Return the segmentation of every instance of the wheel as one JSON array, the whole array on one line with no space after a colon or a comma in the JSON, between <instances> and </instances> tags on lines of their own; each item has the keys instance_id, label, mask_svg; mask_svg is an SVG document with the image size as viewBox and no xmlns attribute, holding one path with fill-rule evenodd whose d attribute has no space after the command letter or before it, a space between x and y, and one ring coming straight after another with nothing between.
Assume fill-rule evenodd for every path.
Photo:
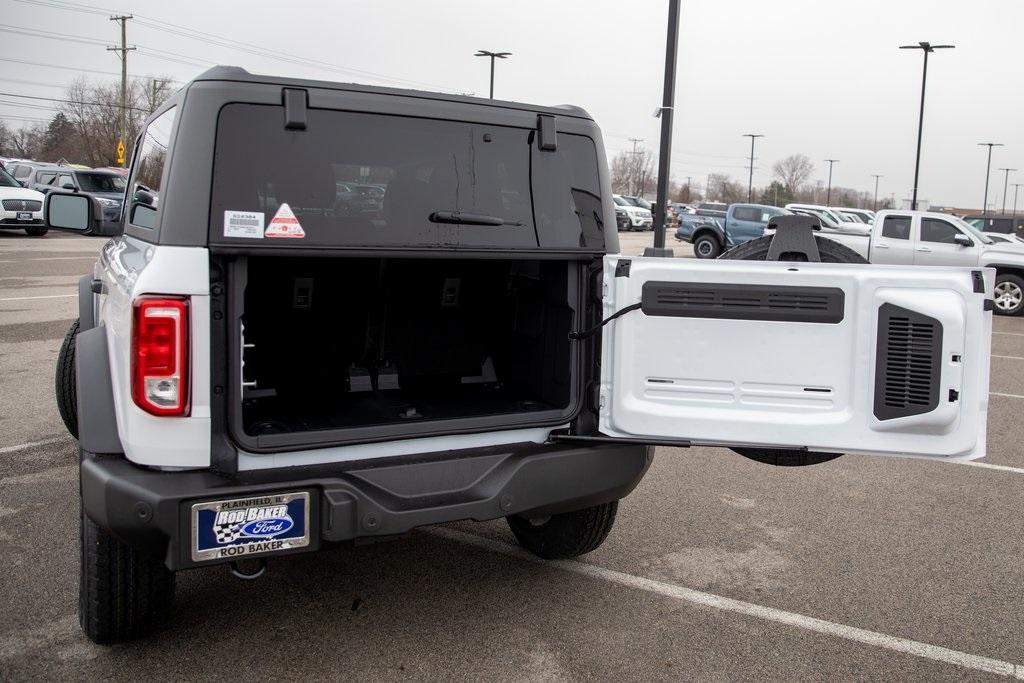
<instances>
[{"instance_id":1,"label":"wheel","mask_svg":"<svg viewBox=\"0 0 1024 683\"><path fill-rule=\"evenodd\" d=\"M748 447L730 449L738 454L758 462L776 466L805 466L823 463L838 458L842 454L816 452L803 450ZM833 240L815 234L815 239L821 261L827 263L852 263L865 264L869 262L855 251ZM718 258L737 260L766 260L773 236L768 236L746 242L725 252Z\"/></svg>"},{"instance_id":2,"label":"wheel","mask_svg":"<svg viewBox=\"0 0 1024 683\"><path fill-rule=\"evenodd\" d=\"M169 610L173 598L174 574L157 559L146 556L115 538L92 521L82 512L81 517L79 619L82 630L90 640L99 644L111 644L134 639L152 632Z\"/></svg>"},{"instance_id":3,"label":"wheel","mask_svg":"<svg viewBox=\"0 0 1024 683\"><path fill-rule=\"evenodd\" d=\"M76 338L79 330L80 322L76 319L72 323L63 341L58 355L55 372L55 398L60 416L68 431L74 438L78 439L77 398L77 389L75 363Z\"/></svg>"},{"instance_id":4,"label":"wheel","mask_svg":"<svg viewBox=\"0 0 1024 683\"><path fill-rule=\"evenodd\" d=\"M1008 274L998 274L994 291L994 299L995 313L1003 315L1020 315L1024 310L1024 279L1016 275Z\"/></svg>"},{"instance_id":5,"label":"wheel","mask_svg":"<svg viewBox=\"0 0 1024 683\"><path fill-rule=\"evenodd\" d=\"M844 263L867 264L867 260L855 251L835 241L821 236L815 235L821 261L825 263ZM746 242L727 251L718 258L724 259L739 260L766 260L773 236L769 235Z\"/></svg>"},{"instance_id":6,"label":"wheel","mask_svg":"<svg viewBox=\"0 0 1024 683\"><path fill-rule=\"evenodd\" d=\"M508 516L507 522L522 547L534 554L545 559L563 559L576 557L592 551L599 547L607 537L615 521L618 501L608 503L572 512L557 514L543 519L529 519L519 516Z\"/></svg>"},{"instance_id":7,"label":"wheel","mask_svg":"<svg viewBox=\"0 0 1024 683\"><path fill-rule=\"evenodd\" d=\"M25 229L25 231L28 236L35 237L42 237L48 233L48 228L42 227L30 227Z\"/></svg>"},{"instance_id":8,"label":"wheel","mask_svg":"<svg viewBox=\"0 0 1024 683\"><path fill-rule=\"evenodd\" d=\"M696 239L693 244L695 254L697 258L706 259L710 259L717 258L721 252L721 245L717 238L707 232Z\"/></svg>"}]
</instances>

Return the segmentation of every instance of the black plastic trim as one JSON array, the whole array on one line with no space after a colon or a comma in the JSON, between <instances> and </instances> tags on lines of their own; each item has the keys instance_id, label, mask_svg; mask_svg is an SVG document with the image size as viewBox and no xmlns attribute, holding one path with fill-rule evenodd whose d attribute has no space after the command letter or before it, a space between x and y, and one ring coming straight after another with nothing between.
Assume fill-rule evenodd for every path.
<instances>
[{"instance_id":1,"label":"black plastic trim","mask_svg":"<svg viewBox=\"0 0 1024 683\"><path fill-rule=\"evenodd\" d=\"M643 446L618 444L565 445L523 443L451 452L353 466L312 466L253 472L227 478L207 471L163 472L136 466L122 458L101 457L82 452L81 485L83 507L89 518L133 546L163 557L169 569L193 567L189 551L190 538L189 507L192 503L276 492L310 491L311 546L294 552L316 551L322 543L401 534L420 526L467 519L486 520L513 514L551 514L576 510L620 499L632 491L651 464L651 450Z\"/></svg>"},{"instance_id":2,"label":"black plastic trim","mask_svg":"<svg viewBox=\"0 0 1024 683\"><path fill-rule=\"evenodd\" d=\"M556 151L557 147L557 134L556 117L542 114L538 116L538 127L539 131L538 142L538 146L541 151Z\"/></svg>"},{"instance_id":3,"label":"black plastic trim","mask_svg":"<svg viewBox=\"0 0 1024 683\"><path fill-rule=\"evenodd\" d=\"M116 454L123 453L123 447L119 439L107 349L106 328L101 326L80 331L76 338L75 354L77 391L78 437L81 447L91 452Z\"/></svg>"},{"instance_id":4,"label":"black plastic trim","mask_svg":"<svg viewBox=\"0 0 1024 683\"><path fill-rule=\"evenodd\" d=\"M654 281L650 281L643 284L641 300L643 314L651 316L660 316L836 324L844 319L845 296L842 288L794 286L774 286Z\"/></svg>"},{"instance_id":5,"label":"black plastic trim","mask_svg":"<svg viewBox=\"0 0 1024 683\"><path fill-rule=\"evenodd\" d=\"M80 333L95 327L94 306L94 279L90 274L79 278L78 288L79 330Z\"/></svg>"},{"instance_id":6,"label":"black plastic trim","mask_svg":"<svg viewBox=\"0 0 1024 683\"><path fill-rule=\"evenodd\" d=\"M893 304L887 303L879 307L875 373L874 414L879 421L930 413L938 407L940 392L943 328L940 320Z\"/></svg>"},{"instance_id":7,"label":"black plastic trim","mask_svg":"<svg viewBox=\"0 0 1024 683\"><path fill-rule=\"evenodd\" d=\"M982 271L974 270L972 273L973 291L976 293L985 293L985 285Z\"/></svg>"},{"instance_id":8,"label":"black plastic trim","mask_svg":"<svg viewBox=\"0 0 1024 683\"><path fill-rule=\"evenodd\" d=\"M306 90L287 88L283 88L282 93L285 115L285 120L284 127L288 130L305 130L307 127L307 106L308 94Z\"/></svg>"}]
</instances>

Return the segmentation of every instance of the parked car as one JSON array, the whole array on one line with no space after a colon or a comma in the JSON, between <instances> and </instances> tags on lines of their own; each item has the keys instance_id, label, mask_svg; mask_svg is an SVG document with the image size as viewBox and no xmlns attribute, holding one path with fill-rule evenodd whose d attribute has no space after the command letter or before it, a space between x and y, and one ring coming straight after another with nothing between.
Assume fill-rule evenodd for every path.
<instances>
[{"instance_id":1,"label":"parked car","mask_svg":"<svg viewBox=\"0 0 1024 683\"><path fill-rule=\"evenodd\" d=\"M622 209L627 220L625 230L633 230L644 231L653 228L653 216L650 210L629 201L624 197L619 195L613 195L612 200L617 207L616 212L618 225L619 209Z\"/></svg>"},{"instance_id":2,"label":"parked car","mask_svg":"<svg viewBox=\"0 0 1024 683\"><path fill-rule=\"evenodd\" d=\"M755 204L737 203L728 206L724 216L715 211L698 210L696 214L680 216L680 225L676 231L675 239L693 244L694 254L699 258L705 259L716 258L725 250L762 236L766 226L773 217L790 213L784 208Z\"/></svg>"},{"instance_id":3,"label":"parked car","mask_svg":"<svg viewBox=\"0 0 1024 683\"><path fill-rule=\"evenodd\" d=\"M828 207L817 205L790 203L785 208L793 211L797 211L814 214L822 218L822 223L840 230L846 230L866 235L870 233L870 226L862 223L847 220L840 216L833 210Z\"/></svg>"},{"instance_id":4,"label":"parked car","mask_svg":"<svg viewBox=\"0 0 1024 683\"><path fill-rule=\"evenodd\" d=\"M987 233L1011 234L1024 237L1024 214L1018 215L996 214L974 214L962 216L964 220L978 230Z\"/></svg>"},{"instance_id":5,"label":"parked car","mask_svg":"<svg viewBox=\"0 0 1024 683\"><path fill-rule=\"evenodd\" d=\"M845 453L970 460L984 455L991 320L991 277L960 268L923 269L735 260L727 263L622 255L612 221L610 180L600 130L585 111L365 86L250 75L242 69L217 66L183 87L145 120L130 175L124 234L106 244L97 265L79 281L78 313L57 358L56 404L80 451L79 623L89 638L105 644L150 632L173 605L175 571L221 564L254 579L266 559L400 536L418 527L461 520L506 519L519 544L542 558L571 558L598 548L612 529L619 500L631 492L651 464L650 444L712 443L771 464L813 464ZM333 211L339 177L352 164L388 178L380 217L340 216ZM47 195L44 211L54 229L89 234L97 222L89 196L59 189ZM193 599L186 618L199 619L215 591ZM494 145L462 145L481 133ZM898 343L910 335L914 354Z\"/></svg>"},{"instance_id":6,"label":"parked car","mask_svg":"<svg viewBox=\"0 0 1024 683\"><path fill-rule=\"evenodd\" d=\"M871 225L874 222L875 212L871 210L847 207L831 207L831 211L859 218L860 222Z\"/></svg>"},{"instance_id":7,"label":"parked car","mask_svg":"<svg viewBox=\"0 0 1024 683\"><path fill-rule=\"evenodd\" d=\"M120 228L120 221L125 189L127 185L126 178L114 172L94 169L84 170L64 166L48 165L36 165L26 178L29 186L45 194L58 189L77 191L95 198L102 208L102 225L100 234L113 236Z\"/></svg>"},{"instance_id":8,"label":"parked car","mask_svg":"<svg viewBox=\"0 0 1024 683\"><path fill-rule=\"evenodd\" d=\"M994 307L996 313L1004 315L1019 315L1024 313L1024 243L992 240L968 222L949 214L917 211L884 210L878 213L869 236L822 232L823 236L841 243L875 264L981 267L995 269Z\"/></svg>"},{"instance_id":9,"label":"parked car","mask_svg":"<svg viewBox=\"0 0 1024 683\"><path fill-rule=\"evenodd\" d=\"M26 188L4 169L0 169L0 228L7 229L23 229L29 236L40 237L46 234L47 230L43 217L43 195L36 191Z\"/></svg>"}]
</instances>

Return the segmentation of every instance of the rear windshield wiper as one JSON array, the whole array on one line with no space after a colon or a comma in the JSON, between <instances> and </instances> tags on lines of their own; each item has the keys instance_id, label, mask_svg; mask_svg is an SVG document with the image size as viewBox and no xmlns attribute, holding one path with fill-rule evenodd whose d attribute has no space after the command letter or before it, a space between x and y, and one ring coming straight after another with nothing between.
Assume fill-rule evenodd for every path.
<instances>
[{"instance_id":1,"label":"rear windshield wiper","mask_svg":"<svg viewBox=\"0 0 1024 683\"><path fill-rule=\"evenodd\" d=\"M500 217L482 214L467 213L456 211L435 211L428 216L430 221L436 223L489 226L502 226L506 225L517 226L524 225L519 221L509 221Z\"/></svg>"}]
</instances>

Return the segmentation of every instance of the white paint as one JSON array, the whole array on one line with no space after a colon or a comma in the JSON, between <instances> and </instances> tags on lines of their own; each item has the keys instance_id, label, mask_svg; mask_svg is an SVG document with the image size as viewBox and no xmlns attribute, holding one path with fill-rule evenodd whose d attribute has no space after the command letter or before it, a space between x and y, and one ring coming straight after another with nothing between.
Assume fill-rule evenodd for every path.
<instances>
[{"instance_id":1,"label":"white paint","mask_svg":"<svg viewBox=\"0 0 1024 683\"><path fill-rule=\"evenodd\" d=\"M1004 471L1019 474L1024 474L1024 468L1020 468L977 461L950 461L956 464L960 464L1000 471Z\"/></svg>"},{"instance_id":2,"label":"white paint","mask_svg":"<svg viewBox=\"0 0 1024 683\"><path fill-rule=\"evenodd\" d=\"M869 630L725 597L577 561L553 561L543 560L510 545L449 528L433 528L428 533L505 555L658 595L681 602L734 613L888 650L978 671L1013 677L1024 680L1024 666Z\"/></svg>"},{"instance_id":3,"label":"white paint","mask_svg":"<svg viewBox=\"0 0 1024 683\"><path fill-rule=\"evenodd\" d=\"M1016 336L1024 336L1024 333L1004 332L997 331L993 331L992 335L993 334L1001 335Z\"/></svg>"},{"instance_id":4,"label":"white paint","mask_svg":"<svg viewBox=\"0 0 1024 683\"><path fill-rule=\"evenodd\" d=\"M0 260L0 263L18 263L30 261L41 261L64 260L85 260L96 261L98 256L59 256L57 257L34 257L19 259Z\"/></svg>"},{"instance_id":5,"label":"white paint","mask_svg":"<svg viewBox=\"0 0 1024 683\"><path fill-rule=\"evenodd\" d=\"M65 436L61 436L33 442L28 442L12 446L0 447L0 455L10 454L42 446L45 446L69 441L69 437Z\"/></svg>"},{"instance_id":6,"label":"white paint","mask_svg":"<svg viewBox=\"0 0 1024 683\"><path fill-rule=\"evenodd\" d=\"M1012 356L998 355L992 354L992 358L1008 359L1015 360L1024 360L1024 357Z\"/></svg>"},{"instance_id":7,"label":"white paint","mask_svg":"<svg viewBox=\"0 0 1024 683\"><path fill-rule=\"evenodd\" d=\"M48 299L65 298L78 297L77 293L73 294L50 295L38 296L19 297L5 298L0 298L0 302L16 301L35 300Z\"/></svg>"},{"instance_id":8,"label":"white paint","mask_svg":"<svg viewBox=\"0 0 1024 683\"><path fill-rule=\"evenodd\" d=\"M1024 399L1024 395L1011 394L1007 393L995 392L990 392L990 395L995 396L1014 398L1020 399Z\"/></svg>"}]
</instances>

